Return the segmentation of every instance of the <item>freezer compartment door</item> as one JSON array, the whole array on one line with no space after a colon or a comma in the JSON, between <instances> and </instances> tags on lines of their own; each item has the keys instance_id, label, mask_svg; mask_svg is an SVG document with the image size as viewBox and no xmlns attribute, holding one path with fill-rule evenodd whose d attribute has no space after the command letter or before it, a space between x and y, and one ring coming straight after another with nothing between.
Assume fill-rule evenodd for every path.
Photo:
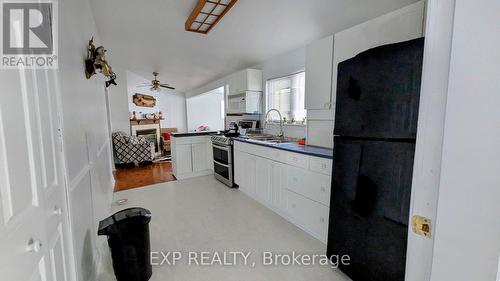
<instances>
[{"instance_id":1,"label":"freezer compartment door","mask_svg":"<svg viewBox=\"0 0 500 281\"><path fill-rule=\"evenodd\" d=\"M416 39L410 41L378 47L364 52L353 58L338 64L338 74L335 121L335 135L358 137L387 138L399 138L408 139L415 138L416 134L422 70L423 52L423 39Z\"/></svg>"},{"instance_id":2,"label":"freezer compartment door","mask_svg":"<svg viewBox=\"0 0 500 281\"><path fill-rule=\"evenodd\" d=\"M335 157L333 166L332 189L328 243L328 255L350 255L352 265L339 267L353 280L390 281L404 281L412 175L415 144L403 142L349 140L335 137Z\"/></svg>"}]
</instances>

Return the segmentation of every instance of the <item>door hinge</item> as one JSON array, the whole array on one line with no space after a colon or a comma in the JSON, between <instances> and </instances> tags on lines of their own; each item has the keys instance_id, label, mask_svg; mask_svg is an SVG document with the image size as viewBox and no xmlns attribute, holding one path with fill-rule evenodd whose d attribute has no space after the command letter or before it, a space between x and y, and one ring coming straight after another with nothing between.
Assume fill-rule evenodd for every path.
<instances>
[{"instance_id":1,"label":"door hinge","mask_svg":"<svg viewBox=\"0 0 500 281\"><path fill-rule=\"evenodd\" d=\"M62 154L63 151L63 139L62 130L63 129L59 128L57 130L57 135L58 139L59 149Z\"/></svg>"},{"instance_id":2,"label":"door hinge","mask_svg":"<svg viewBox=\"0 0 500 281\"><path fill-rule=\"evenodd\" d=\"M428 238L432 238L432 222L430 219L420 216L416 215L412 217L412 228L414 233L418 235L424 236Z\"/></svg>"}]
</instances>

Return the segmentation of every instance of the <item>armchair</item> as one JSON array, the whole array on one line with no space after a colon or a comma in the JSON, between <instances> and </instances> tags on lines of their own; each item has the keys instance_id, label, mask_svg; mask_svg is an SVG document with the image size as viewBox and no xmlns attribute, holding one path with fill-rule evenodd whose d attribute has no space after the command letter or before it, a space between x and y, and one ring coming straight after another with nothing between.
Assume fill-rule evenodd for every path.
<instances>
[{"instance_id":1,"label":"armchair","mask_svg":"<svg viewBox=\"0 0 500 281\"><path fill-rule=\"evenodd\" d=\"M112 135L113 148L115 157L115 164L125 164L132 163L137 164L145 162L152 162L154 158L155 154L155 150L154 143L148 141L144 138L140 137L130 136L122 132L114 132Z\"/></svg>"}]
</instances>

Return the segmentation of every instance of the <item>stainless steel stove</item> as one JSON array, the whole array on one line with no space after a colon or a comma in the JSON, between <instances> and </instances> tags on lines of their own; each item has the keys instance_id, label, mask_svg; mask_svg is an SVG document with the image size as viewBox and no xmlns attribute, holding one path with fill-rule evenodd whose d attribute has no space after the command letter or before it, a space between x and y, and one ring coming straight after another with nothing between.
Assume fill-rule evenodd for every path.
<instances>
[{"instance_id":1,"label":"stainless steel stove","mask_svg":"<svg viewBox=\"0 0 500 281\"><path fill-rule=\"evenodd\" d=\"M213 150L214 172L215 178L230 187L237 187L234 182L233 141L230 137L227 137L223 135L215 135L211 137Z\"/></svg>"},{"instance_id":2,"label":"stainless steel stove","mask_svg":"<svg viewBox=\"0 0 500 281\"><path fill-rule=\"evenodd\" d=\"M213 144L215 144L223 146L229 145L233 145L233 140L229 137L227 137L223 135L213 135L211 138Z\"/></svg>"}]
</instances>

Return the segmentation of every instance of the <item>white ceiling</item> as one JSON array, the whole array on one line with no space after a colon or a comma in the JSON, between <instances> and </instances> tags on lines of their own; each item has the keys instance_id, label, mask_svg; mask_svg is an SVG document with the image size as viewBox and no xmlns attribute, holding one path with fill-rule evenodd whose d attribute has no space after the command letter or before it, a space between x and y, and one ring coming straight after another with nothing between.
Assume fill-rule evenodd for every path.
<instances>
[{"instance_id":1,"label":"white ceiling","mask_svg":"<svg viewBox=\"0 0 500 281\"><path fill-rule=\"evenodd\" d=\"M415 2L415 0L239 0L231 10L208 35L198 34L184 31L184 23L198 0L90 0L99 33L103 45L109 50L107 55L111 65L135 72L149 79L153 70L160 71L159 81L173 85L180 91L192 90L206 83L241 69L252 66L272 57L303 46L312 41Z\"/></svg>"}]
</instances>

